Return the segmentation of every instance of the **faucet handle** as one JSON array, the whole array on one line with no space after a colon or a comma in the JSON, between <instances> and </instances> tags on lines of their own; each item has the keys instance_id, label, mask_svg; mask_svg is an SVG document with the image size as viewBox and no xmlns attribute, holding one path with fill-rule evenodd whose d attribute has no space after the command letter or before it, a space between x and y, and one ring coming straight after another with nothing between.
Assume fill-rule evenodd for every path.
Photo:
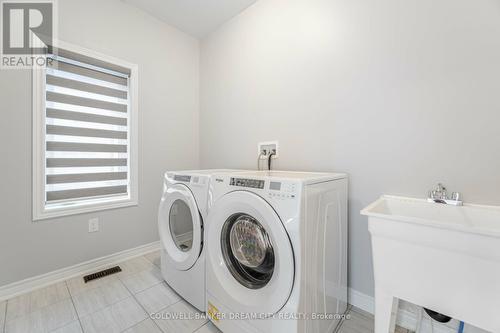
<instances>
[{"instance_id":1,"label":"faucet handle","mask_svg":"<svg viewBox=\"0 0 500 333\"><path fill-rule=\"evenodd\" d=\"M443 199L443 200L447 199L447 190L445 186L441 183L438 183L436 191L439 198L437 199Z\"/></svg>"},{"instance_id":2,"label":"faucet handle","mask_svg":"<svg viewBox=\"0 0 500 333\"><path fill-rule=\"evenodd\" d=\"M442 183L439 183L435 189L430 191L429 193L429 197L430 199L441 200L446 200L447 198L447 193L446 189L443 185Z\"/></svg>"},{"instance_id":3,"label":"faucet handle","mask_svg":"<svg viewBox=\"0 0 500 333\"><path fill-rule=\"evenodd\" d=\"M451 200L457 201L461 201L462 197L461 193L459 192L452 192L451 196Z\"/></svg>"},{"instance_id":4,"label":"faucet handle","mask_svg":"<svg viewBox=\"0 0 500 333\"><path fill-rule=\"evenodd\" d=\"M443 195L441 191L439 190L431 190L429 193L429 198L439 200L443 199Z\"/></svg>"}]
</instances>

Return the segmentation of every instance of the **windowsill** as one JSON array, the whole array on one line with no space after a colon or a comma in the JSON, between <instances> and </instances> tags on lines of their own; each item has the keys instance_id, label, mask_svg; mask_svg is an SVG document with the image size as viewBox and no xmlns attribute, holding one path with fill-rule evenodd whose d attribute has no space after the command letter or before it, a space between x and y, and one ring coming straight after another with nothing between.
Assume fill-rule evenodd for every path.
<instances>
[{"instance_id":1,"label":"windowsill","mask_svg":"<svg viewBox=\"0 0 500 333\"><path fill-rule=\"evenodd\" d=\"M115 198L106 202L84 203L76 203L73 205L59 205L44 209L38 212L33 211L33 221L35 222L43 220L57 218L67 216L89 213L95 213L101 211L129 207L138 205L137 200L130 199L129 197L121 198Z\"/></svg>"}]
</instances>

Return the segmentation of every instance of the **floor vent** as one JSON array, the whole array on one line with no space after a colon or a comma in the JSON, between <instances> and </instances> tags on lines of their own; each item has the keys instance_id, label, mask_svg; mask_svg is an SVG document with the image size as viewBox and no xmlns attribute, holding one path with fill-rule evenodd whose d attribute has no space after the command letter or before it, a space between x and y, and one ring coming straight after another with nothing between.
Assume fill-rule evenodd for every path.
<instances>
[{"instance_id":1,"label":"floor vent","mask_svg":"<svg viewBox=\"0 0 500 333\"><path fill-rule=\"evenodd\" d=\"M104 277L112 274L117 273L122 271L120 267L118 266L117 266L107 269L94 273L87 275L83 277L85 283L89 282L90 281Z\"/></svg>"}]
</instances>

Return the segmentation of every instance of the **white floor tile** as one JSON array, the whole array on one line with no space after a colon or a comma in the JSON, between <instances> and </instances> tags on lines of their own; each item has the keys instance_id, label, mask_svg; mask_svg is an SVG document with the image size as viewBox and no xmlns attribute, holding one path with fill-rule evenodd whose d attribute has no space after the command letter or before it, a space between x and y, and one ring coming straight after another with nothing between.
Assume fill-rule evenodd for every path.
<instances>
[{"instance_id":1,"label":"white floor tile","mask_svg":"<svg viewBox=\"0 0 500 333\"><path fill-rule=\"evenodd\" d=\"M82 331L81 326L79 321L75 321L70 324L63 327L55 330L50 333L82 333Z\"/></svg>"},{"instance_id":2,"label":"white floor tile","mask_svg":"<svg viewBox=\"0 0 500 333\"><path fill-rule=\"evenodd\" d=\"M164 282L139 293L135 295L136 298L149 314L155 312L157 312L177 302L182 299Z\"/></svg>"},{"instance_id":3,"label":"white floor tile","mask_svg":"<svg viewBox=\"0 0 500 333\"><path fill-rule=\"evenodd\" d=\"M149 253L143 256L145 257L145 258L159 268L161 267L161 256L160 251L154 251L156 252Z\"/></svg>"},{"instance_id":4,"label":"white floor tile","mask_svg":"<svg viewBox=\"0 0 500 333\"><path fill-rule=\"evenodd\" d=\"M128 289L134 294L138 293L162 282L163 278L159 269L153 265L148 268L135 274L128 275L119 277Z\"/></svg>"},{"instance_id":5,"label":"white floor tile","mask_svg":"<svg viewBox=\"0 0 500 333\"><path fill-rule=\"evenodd\" d=\"M352 309L349 313L350 319L344 321L340 329L339 333L374 333L374 316L361 310L357 309ZM396 325L396 329L395 333L409 333L409 331Z\"/></svg>"},{"instance_id":6,"label":"white floor tile","mask_svg":"<svg viewBox=\"0 0 500 333\"><path fill-rule=\"evenodd\" d=\"M346 328L348 328L363 332L373 332L374 330L374 317L372 316L367 316L357 312L351 310L349 314L350 314L350 319L344 321L343 326Z\"/></svg>"},{"instance_id":7,"label":"white floor tile","mask_svg":"<svg viewBox=\"0 0 500 333\"><path fill-rule=\"evenodd\" d=\"M369 333L364 331L359 331L353 328L346 326L343 325L340 330L339 333ZM371 333L373 333L372 331Z\"/></svg>"},{"instance_id":8,"label":"white floor tile","mask_svg":"<svg viewBox=\"0 0 500 333\"><path fill-rule=\"evenodd\" d=\"M77 316L70 298L62 301L45 307L35 311L25 316L19 317L6 323L6 333L35 332L49 332L65 326L77 320Z\"/></svg>"},{"instance_id":9,"label":"white floor tile","mask_svg":"<svg viewBox=\"0 0 500 333\"><path fill-rule=\"evenodd\" d=\"M131 297L122 301L121 301L81 319L82 326L85 333L100 333L104 332L109 333L118 333L134 326L147 318L147 315L137 302Z\"/></svg>"},{"instance_id":10,"label":"white floor tile","mask_svg":"<svg viewBox=\"0 0 500 333\"><path fill-rule=\"evenodd\" d=\"M200 312L186 302L182 300L161 311L161 319L155 319L155 321L164 332L187 333L192 333L204 325L207 321Z\"/></svg>"},{"instance_id":11,"label":"white floor tile","mask_svg":"<svg viewBox=\"0 0 500 333\"><path fill-rule=\"evenodd\" d=\"M83 291L74 296L73 299L76 310L80 318L104 308L127 298L131 296L129 292L125 287L120 280L115 280L108 283L100 285L99 287L89 290Z\"/></svg>"},{"instance_id":12,"label":"white floor tile","mask_svg":"<svg viewBox=\"0 0 500 333\"><path fill-rule=\"evenodd\" d=\"M5 333L25 333L36 332L38 333L43 332L47 332L43 325L42 315L41 315L40 311L36 311L32 313L23 317L19 317L5 324Z\"/></svg>"},{"instance_id":13,"label":"white floor tile","mask_svg":"<svg viewBox=\"0 0 500 333\"><path fill-rule=\"evenodd\" d=\"M14 298L9 300L7 309L6 320L8 322L22 316L25 316L33 312L66 299L69 299L70 296L65 282L61 282Z\"/></svg>"},{"instance_id":14,"label":"white floor tile","mask_svg":"<svg viewBox=\"0 0 500 333\"><path fill-rule=\"evenodd\" d=\"M151 267L155 267L152 263L143 257L141 256L118 264L122 270L122 272L115 274L121 278L121 277L139 273L146 270L151 269Z\"/></svg>"},{"instance_id":15,"label":"white floor tile","mask_svg":"<svg viewBox=\"0 0 500 333\"><path fill-rule=\"evenodd\" d=\"M211 322L209 322L195 332L196 333L223 333Z\"/></svg>"},{"instance_id":16,"label":"white floor tile","mask_svg":"<svg viewBox=\"0 0 500 333\"><path fill-rule=\"evenodd\" d=\"M125 333L163 333L151 319L147 319L145 320L140 323L125 331Z\"/></svg>"}]
</instances>

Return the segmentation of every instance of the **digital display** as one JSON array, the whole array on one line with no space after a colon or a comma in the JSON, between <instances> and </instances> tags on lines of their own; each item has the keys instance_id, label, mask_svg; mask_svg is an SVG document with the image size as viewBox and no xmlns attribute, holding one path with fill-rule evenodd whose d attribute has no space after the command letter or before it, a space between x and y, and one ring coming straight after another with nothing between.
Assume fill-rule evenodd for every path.
<instances>
[{"instance_id":1,"label":"digital display","mask_svg":"<svg viewBox=\"0 0 500 333\"><path fill-rule=\"evenodd\" d=\"M247 187L252 188L263 189L264 187L265 181L263 180L250 179L236 178L231 178L230 183L230 185L235 186Z\"/></svg>"},{"instance_id":2,"label":"digital display","mask_svg":"<svg viewBox=\"0 0 500 333\"><path fill-rule=\"evenodd\" d=\"M281 183L279 182L270 182L270 190L274 190L279 191L281 190Z\"/></svg>"},{"instance_id":3,"label":"digital display","mask_svg":"<svg viewBox=\"0 0 500 333\"><path fill-rule=\"evenodd\" d=\"M186 182L190 182L191 178L191 176L183 175L174 175L174 180L177 181Z\"/></svg>"}]
</instances>

